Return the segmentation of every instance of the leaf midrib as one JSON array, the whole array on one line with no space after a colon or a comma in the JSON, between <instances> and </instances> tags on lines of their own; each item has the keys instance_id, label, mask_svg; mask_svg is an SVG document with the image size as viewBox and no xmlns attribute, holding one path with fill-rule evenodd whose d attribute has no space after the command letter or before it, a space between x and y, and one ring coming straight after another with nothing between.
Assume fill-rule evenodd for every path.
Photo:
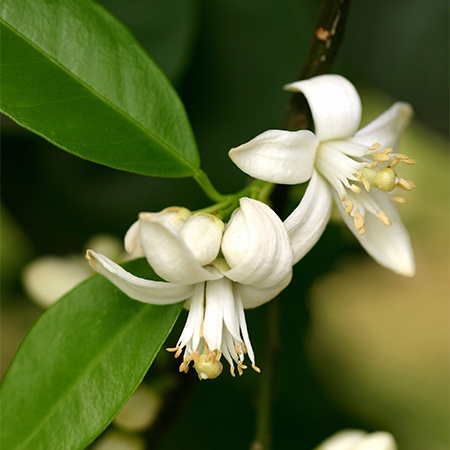
<instances>
[{"instance_id":1,"label":"leaf midrib","mask_svg":"<svg viewBox=\"0 0 450 450\"><path fill-rule=\"evenodd\" d=\"M1 16L0 21L4 26L8 28L31 47L46 58L57 67L80 84L85 89L91 92L96 97L125 118L130 123L156 142L174 157L182 162L186 166L192 169L193 175L194 177L199 171L199 169L177 152L167 143L154 134L153 132L144 126L126 111L120 108L99 92L93 87L88 84L81 78L76 75L68 68L57 61L47 52L33 43L30 39L14 26L11 25L5 21Z\"/></svg>"}]
</instances>

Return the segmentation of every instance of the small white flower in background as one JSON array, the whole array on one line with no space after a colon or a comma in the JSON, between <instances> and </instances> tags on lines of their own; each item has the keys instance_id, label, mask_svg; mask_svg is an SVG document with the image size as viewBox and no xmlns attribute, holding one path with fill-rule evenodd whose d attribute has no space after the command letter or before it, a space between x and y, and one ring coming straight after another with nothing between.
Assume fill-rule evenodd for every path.
<instances>
[{"instance_id":1,"label":"small white flower in background","mask_svg":"<svg viewBox=\"0 0 450 450\"><path fill-rule=\"evenodd\" d=\"M381 431L372 433L367 433L361 430L343 430L333 435L320 444L315 450L397 450L397 445L392 435L386 432Z\"/></svg>"},{"instance_id":2,"label":"small white flower in background","mask_svg":"<svg viewBox=\"0 0 450 450\"><path fill-rule=\"evenodd\" d=\"M307 130L294 131L272 130L266 131L247 143L229 151L230 158L241 170L258 179L281 184L297 184L310 181L301 203L286 220L285 224L292 241L296 261L302 258L314 245L320 237L330 217L333 197L346 224L369 254L380 264L402 275L412 276L416 270L409 236L392 201L402 203L406 200L398 194L398 188L408 191L414 187L414 183L399 177L394 169L399 163L414 164L414 160L403 154L395 153L399 137L413 115L410 104L398 102L371 123L357 131L361 117L361 105L358 93L349 81L339 75L323 75L314 78L286 85L287 90L303 92L308 102L314 122L315 133Z\"/></svg>"},{"instance_id":3,"label":"small white flower in background","mask_svg":"<svg viewBox=\"0 0 450 450\"><path fill-rule=\"evenodd\" d=\"M244 308L254 308L272 299L288 285L292 276L293 253L287 232L281 220L268 206L259 201L247 198L240 198L240 207L233 214L227 225L210 214L201 213L193 214L185 208L168 208L159 213L140 213L138 222L132 225L125 238L126 249L135 255L144 254L155 273L166 281L155 281L139 278L129 273L106 257L91 250L86 255L92 267L108 279L131 298L145 303L162 305L175 303L185 300L189 311L187 322L175 347L167 350L175 352L177 358L184 351L184 357L179 370L187 372L192 361L200 379L216 378L222 372L221 355L229 362L231 373L234 377L234 362L240 375L245 367L244 354L248 355L254 369L259 372L247 330Z\"/></svg>"},{"instance_id":4,"label":"small white flower in background","mask_svg":"<svg viewBox=\"0 0 450 450\"><path fill-rule=\"evenodd\" d=\"M25 266L22 273L22 281L24 289L28 297L38 305L43 308L47 308L78 284L93 274L84 257L81 253L79 255L75 254L65 256L47 255L34 259ZM94 246L114 260L122 260L124 256L121 242L117 237L107 234L100 234L92 237L88 242L85 248Z\"/></svg>"},{"instance_id":5,"label":"small white flower in background","mask_svg":"<svg viewBox=\"0 0 450 450\"><path fill-rule=\"evenodd\" d=\"M374 433L367 433L361 430L342 430L330 437L319 445L315 450L397 450L397 445L392 435L384 431L377 431Z\"/></svg>"},{"instance_id":6,"label":"small white flower in background","mask_svg":"<svg viewBox=\"0 0 450 450\"><path fill-rule=\"evenodd\" d=\"M163 400L162 396L155 390L142 383L132 395L119 412L113 421L114 425L126 432L140 432L150 428L157 418L162 406Z\"/></svg>"}]
</instances>

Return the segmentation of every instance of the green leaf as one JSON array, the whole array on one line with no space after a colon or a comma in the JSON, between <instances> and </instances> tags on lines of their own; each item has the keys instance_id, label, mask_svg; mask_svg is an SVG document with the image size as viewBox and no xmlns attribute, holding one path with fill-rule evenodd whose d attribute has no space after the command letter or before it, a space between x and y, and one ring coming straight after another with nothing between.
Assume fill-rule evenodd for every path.
<instances>
[{"instance_id":1,"label":"green leaf","mask_svg":"<svg viewBox=\"0 0 450 450\"><path fill-rule=\"evenodd\" d=\"M1 110L19 124L43 137L59 147L83 158L119 169L146 175L180 177L196 175L199 167L199 159L195 140L182 103L169 82L124 26L99 5L89 0L3 0L1 8L1 72Z\"/></svg>"},{"instance_id":2,"label":"green leaf","mask_svg":"<svg viewBox=\"0 0 450 450\"><path fill-rule=\"evenodd\" d=\"M138 386L178 317L182 303L170 306L158 306L148 305L132 300L101 276L95 275L77 287L44 313L27 336L16 356L4 380L1 392L2 411L1 424L2 435L0 448L7 450L24 449L37 450L85 448L109 423ZM137 260L126 265L127 270L148 277L150 268L145 260Z\"/></svg>"}]
</instances>

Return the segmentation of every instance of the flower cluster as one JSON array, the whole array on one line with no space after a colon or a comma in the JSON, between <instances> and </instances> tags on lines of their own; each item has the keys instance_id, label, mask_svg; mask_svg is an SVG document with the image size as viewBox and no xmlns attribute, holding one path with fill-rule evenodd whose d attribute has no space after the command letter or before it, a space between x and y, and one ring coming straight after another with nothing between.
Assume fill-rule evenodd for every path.
<instances>
[{"instance_id":1,"label":"flower cluster","mask_svg":"<svg viewBox=\"0 0 450 450\"><path fill-rule=\"evenodd\" d=\"M202 213L193 214L185 208L168 208L159 213L141 213L137 222L132 225L125 238L126 250L137 256L144 255L155 272L166 281L155 281L138 278L104 256L88 250L87 257L92 267L107 278L131 298L147 303L163 305L176 303L187 299L186 306L189 310L187 322L175 347L170 349L178 358L184 350L184 358L179 370L187 372L192 361L201 379L217 377L222 372L221 355L228 361L233 375L235 362L240 375L245 367L243 355L247 353L253 368L258 371L247 329L243 308L254 308L272 299L291 282L293 255L288 234L282 222L269 206L259 201L248 198L240 198L240 205L226 225L213 215Z\"/></svg>"},{"instance_id":2,"label":"flower cluster","mask_svg":"<svg viewBox=\"0 0 450 450\"><path fill-rule=\"evenodd\" d=\"M246 367L244 359L246 353L253 368L259 372L247 330L244 309L256 307L272 299L288 285L292 276L292 268L317 242L329 221L334 200L345 222L369 254L380 264L402 275L411 276L414 272L414 259L408 234L392 202L405 202L397 191L413 189L414 183L398 176L396 171L399 164L415 164L407 155L394 152L400 135L412 116L412 108L406 103L397 103L370 124L357 131L361 117L361 102L355 88L347 79L336 75L324 75L288 85L287 89L302 92L308 101L314 122L315 132L305 130L297 131L268 130L247 143L230 150L230 157L238 167L251 176L270 183L290 184L309 183L301 202L284 222L262 201L245 197L239 199L240 207L235 210L226 224L213 215L201 212L195 213L180 207L168 208L158 213L141 213L137 222L132 225L125 238L126 251L134 256L145 256L155 273L165 281L146 280L133 275L103 255L88 249L87 257L92 267L107 278L131 298L146 303L162 305L184 301L189 312L186 324L175 347L169 349L177 357L184 353L180 371L187 372L192 362L201 379L217 377L222 372L221 356L228 361L233 377L236 364L239 375Z\"/></svg>"}]
</instances>

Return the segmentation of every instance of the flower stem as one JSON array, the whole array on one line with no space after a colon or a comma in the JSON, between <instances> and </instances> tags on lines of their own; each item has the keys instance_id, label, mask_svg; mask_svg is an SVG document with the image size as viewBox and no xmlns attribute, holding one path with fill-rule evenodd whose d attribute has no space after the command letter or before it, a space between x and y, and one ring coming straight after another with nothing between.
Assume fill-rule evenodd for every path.
<instances>
[{"instance_id":1,"label":"flower stem","mask_svg":"<svg viewBox=\"0 0 450 450\"><path fill-rule=\"evenodd\" d=\"M266 306L266 317L265 334L267 342L265 349L264 358L262 364L263 370L260 381L258 393L258 411L256 424L255 437L250 447L250 450L270 450L272 446L271 431L272 406L276 356L278 352L280 339L279 338L279 299L274 299Z\"/></svg>"},{"instance_id":2,"label":"flower stem","mask_svg":"<svg viewBox=\"0 0 450 450\"><path fill-rule=\"evenodd\" d=\"M222 202L227 200L228 196L220 194L214 187L208 177L206 173L201 169L200 169L193 177L198 184L210 199L216 202Z\"/></svg>"}]
</instances>

